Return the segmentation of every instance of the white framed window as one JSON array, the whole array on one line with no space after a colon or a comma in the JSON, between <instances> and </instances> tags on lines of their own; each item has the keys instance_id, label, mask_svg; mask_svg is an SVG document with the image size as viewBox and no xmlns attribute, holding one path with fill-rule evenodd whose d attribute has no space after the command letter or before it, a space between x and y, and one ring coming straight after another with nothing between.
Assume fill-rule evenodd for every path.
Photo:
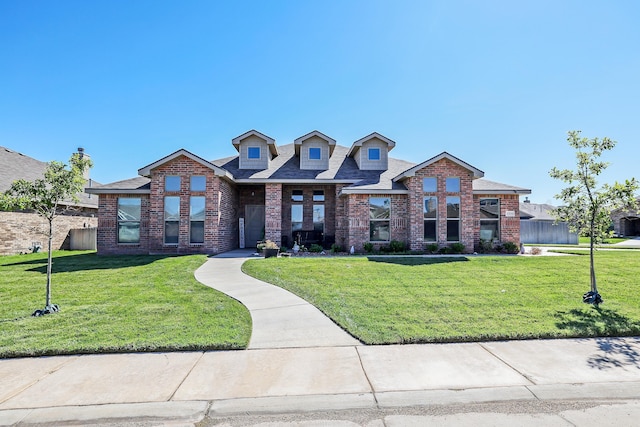
<instances>
[{"instance_id":1,"label":"white framed window","mask_svg":"<svg viewBox=\"0 0 640 427\"><path fill-rule=\"evenodd\" d=\"M446 192L452 193L456 193L460 192L460 178L456 177L450 177L446 178Z\"/></svg>"},{"instance_id":2,"label":"white framed window","mask_svg":"<svg viewBox=\"0 0 640 427\"><path fill-rule=\"evenodd\" d=\"M181 183L181 176L169 175L165 177L165 191L180 191Z\"/></svg>"},{"instance_id":3,"label":"white framed window","mask_svg":"<svg viewBox=\"0 0 640 427\"><path fill-rule=\"evenodd\" d=\"M433 177L426 177L428 178L423 178L423 192L428 193L433 193L437 192L437 178Z\"/></svg>"},{"instance_id":4,"label":"white framed window","mask_svg":"<svg viewBox=\"0 0 640 427\"><path fill-rule=\"evenodd\" d=\"M484 198L479 200L480 206L480 240L487 241L499 240L500 232L500 200L497 198Z\"/></svg>"},{"instance_id":5,"label":"white framed window","mask_svg":"<svg viewBox=\"0 0 640 427\"><path fill-rule=\"evenodd\" d=\"M291 218L292 232L301 231L303 227L303 204L291 204Z\"/></svg>"},{"instance_id":6,"label":"white framed window","mask_svg":"<svg viewBox=\"0 0 640 427\"><path fill-rule=\"evenodd\" d=\"M123 244L135 244L140 242L140 231L141 209L141 198L118 198L117 214L118 216L117 221L118 225L117 242Z\"/></svg>"},{"instance_id":7,"label":"white framed window","mask_svg":"<svg viewBox=\"0 0 640 427\"><path fill-rule=\"evenodd\" d=\"M200 244L204 243L204 233L205 211L205 196L190 196L190 244Z\"/></svg>"},{"instance_id":8,"label":"white framed window","mask_svg":"<svg viewBox=\"0 0 640 427\"><path fill-rule=\"evenodd\" d=\"M425 196L423 205L424 239L425 242L437 242L437 202L438 200L436 196Z\"/></svg>"},{"instance_id":9,"label":"white framed window","mask_svg":"<svg viewBox=\"0 0 640 427\"><path fill-rule=\"evenodd\" d=\"M390 227L391 205L391 201L389 197L369 197L370 210L370 241L390 241Z\"/></svg>"},{"instance_id":10,"label":"white framed window","mask_svg":"<svg viewBox=\"0 0 640 427\"><path fill-rule=\"evenodd\" d=\"M260 147L248 147L247 152L247 158L250 159L260 159L261 157L261 151Z\"/></svg>"},{"instance_id":11,"label":"white framed window","mask_svg":"<svg viewBox=\"0 0 640 427\"><path fill-rule=\"evenodd\" d=\"M369 148L368 151L368 159L370 160L374 160L376 161L381 159L381 155L380 148Z\"/></svg>"},{"instance_id":12,"label":"white framed window","mask_svg":"<svg viewBox=\"0 0 640 427\"><path fill-rule=\"evenodd\" d=\"M202 192L206 190L206 177L204 176L191 176L190 179L190 191L196 192Z\"/></svg>"},{"instance_id":13,"label":"white framed window","mask_svg":"<svg viewBox=\"0 0 640 427\"><path fill-rule=\"evenodd\" d=\"M310 147L308 152L310 161L311 160L321 160L321 148L314 147Z\"/></svg>"},{"instance_id":14,"label":"white framed window","mask_svg":"<svg viewBox=\"0 0 640 427\"><path fill-rule=\"evenodd\" d=\"M460 196L447 196L446 199L447 205L446 209L447 213L447 241L452 242L460 242Z\"/></svg>"},{"instance_id":15,"label":"white framed window","mask_svg":"<svg viewBox=\"0 0 640 427\"><path fill-rule=\"evenodd\" d=\"M179 232L180 210L180 196L168 196L164 198L164 243L168 245L177 245L179 242Z\"/></svg>"}]
</instances>

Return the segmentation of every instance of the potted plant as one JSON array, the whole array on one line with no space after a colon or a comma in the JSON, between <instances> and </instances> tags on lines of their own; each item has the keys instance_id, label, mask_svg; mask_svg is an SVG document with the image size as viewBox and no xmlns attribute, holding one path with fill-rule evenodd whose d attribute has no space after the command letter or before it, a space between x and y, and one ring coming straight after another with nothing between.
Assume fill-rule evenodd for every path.
<instances>
[{"instance_id":1,"label":"potted plant","mask_svg":"<svg viewBox=\"0 0 640 427\"><path fill-rule=\"evenodd\" d=\"M264 254L265 258L273 257L277 257L280 249L278 245L274 242L270 240L266 240L264 243Z\"/></svg>"}]
</instances>

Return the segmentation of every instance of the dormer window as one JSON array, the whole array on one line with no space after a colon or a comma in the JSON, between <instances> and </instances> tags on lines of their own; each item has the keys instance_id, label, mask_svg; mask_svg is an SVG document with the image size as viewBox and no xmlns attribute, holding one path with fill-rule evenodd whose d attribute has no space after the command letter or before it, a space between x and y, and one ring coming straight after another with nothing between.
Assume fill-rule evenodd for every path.
<instances>
[{"instance_id":1,"label":"dormer window","mask_svg":"<svg viewBox=\"0 0 640 427\"><path fill-rule=\"evenodd\" d=\"M354 142L347 153L347 157L353 158L360 170L387 170L388 166L388 152L395 146L395 142L375 132Z\"/></svg>"},{"instance_id":2,"label":"dormer window","mask_svg":"<svg viewBox=\"0 0 640 427\"><path fill-rule=\"evenodd\" d=\"M248 147L247 156L248 159L260 159L261 157L261 152L260 147Z\"/></svg>"},{"instance_id":3,"label":"dormer window","mask_svg":"<svg viewBox=\"0 0 640 427\"><path fill-rule=\"evenodd\" d=\"M311 147L313 148L309 148L309 159L312 160L320 160L321 158L321 148L315 147Z\"/></svg>"},{"instance_id":4,"label":"dormer window","mask_svg":"<svg viewBox=\"0 0 640 427\"><path fill-rule=\"evenodd\" d=\"M234 146L238 151L239 155L239 168L244 169L263 170L268 169L271 161L278 156L278 151L275 142L275 140L255 130L251 130L233 139L232 142Z\"/></svg>"}]
</instances>

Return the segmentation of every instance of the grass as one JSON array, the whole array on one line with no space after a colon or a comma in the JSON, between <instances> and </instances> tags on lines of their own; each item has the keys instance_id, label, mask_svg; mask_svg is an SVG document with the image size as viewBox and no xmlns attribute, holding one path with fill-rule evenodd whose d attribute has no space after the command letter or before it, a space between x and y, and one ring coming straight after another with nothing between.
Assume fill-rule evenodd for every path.
<instances>
[{"instance_id":1,"label":"grass","mask_svg":"<svg viewBox=\"0 0 640 427\"><path fill-rule=\"evenodd\" d=\"M589 290L589 256L545 257L525 257L491 256L460 258L382 257L304 258L250 260L242 266L246 273L289 290L314 304L346 330L367 344L446 342L511 339L640 335L640 294L636 291L640 272L640 253L632 251L601 251L596 254L596 271L604 304L597 309L581 302L582 294Z\"/></svg>"},{"instance_id":2,"label":"grass","mask_svg":"<svg viewBox=\"0 0 640 427\"><path fill-rule=\"evenodd\" d=\"M626 238L615 237L611 237L603 240L604 245L620 243L630 239ZM589 245L590 243L590 237L579 237L579 244Z\"/></svg>"},{"instance_id":3,"label":"grass","mask_svg":"<svg viewBox=\"0 0 640 427\"><path fill-rule=\"evenodd\" d=\"M52 283L52 302L60 306L61 312L41 317L31 317L32 311L45 307L46 253L0 257L0 357L7 357L89 353L231 349L246 348L251 332L251 318L246 308L236 301L196 281L192 273L206 260L204 255L174 257L152 256L99 256L90 252L54 252Z\"/></svg>"}]
</instances>

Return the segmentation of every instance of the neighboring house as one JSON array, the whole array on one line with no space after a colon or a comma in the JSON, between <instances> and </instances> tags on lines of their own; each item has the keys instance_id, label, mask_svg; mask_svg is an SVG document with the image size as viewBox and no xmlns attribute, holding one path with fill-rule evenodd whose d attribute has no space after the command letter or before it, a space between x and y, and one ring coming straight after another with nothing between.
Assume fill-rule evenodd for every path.
<instances>
[{"instance_id":1,"label":"neighboring house","mask_svg":"<svg viewBox=\"0 0 640 427\"><path fill-rule=\"evenodd\" d=\"M577 233L570 233L568 225L564 222L560 222L556 223L556 219L553 213L555 206L547 204L536 204L532 203L526 198L524 202L520 203L520 239L521 243L536 244L578 244L578 237Z\"/></svg>"},{"instance_id":2,"label":"neighboring house","mask_svg":"<svg viewBox=\"0 0 640 427\"><path fill-rule=\"evenodd\" d=\"M0 211L0 255L16 254L31 251L35 242L39 242L45 251L48 239L44 233L49 230L47 221L33 212L25 211L16 211L12 212ZM53 249L70 249L70 230L84 228L97 227L98 200L97 196L82 192L78 195L79 202L69 202L64 205L68 209L54 220L54 227ZM47 163L35 159L5 147L0 146L0 193L8 190L13 182L20 179L31 181L43 178ZM82 149L78 149L83 155L87 156ZM87 175L88 184L92 185Z\"/></svg>"},{"instance_id":3,"label":"neighboring house","mask_svg":"<svg viewBox=\"0 0 640 427\"><path fill-rule=\"evenodd\" d=\"M520 239L519 194L530 194L530 190L485 180L481 170L445 152L418 164L388 157L397 143L375 132L346 147L320 132L314 131L294 140L291 144L277 146L275 140L253 129L233 139L232 144L239 154L210 162L182 149L139 169L139 177L86 189L88 193L99 195L98 252L102 254L193 253L220 253L240 247L254 247L259 240L266 239L291 247L295 241L305 244L318 243L329 248L333 243L362 252L364 243L372 242L378 248L394 240L405 242L411 250L424 250L431 242L443 247L460 241L469 253L478 245L481 235L496 241L518 243Z\"/></svg>"},{"instance_id":4,"label":"neighboring house","mask_svg":"<svg viewBox=\"0 0 640 427\"><path fill-rule=\"evenodd\" d=\"M611 216L615 233L620 236L640 236L640 197L637 201L638 210L632 211L621 209L614 211Z\"/></svg>"}]
</instances>

